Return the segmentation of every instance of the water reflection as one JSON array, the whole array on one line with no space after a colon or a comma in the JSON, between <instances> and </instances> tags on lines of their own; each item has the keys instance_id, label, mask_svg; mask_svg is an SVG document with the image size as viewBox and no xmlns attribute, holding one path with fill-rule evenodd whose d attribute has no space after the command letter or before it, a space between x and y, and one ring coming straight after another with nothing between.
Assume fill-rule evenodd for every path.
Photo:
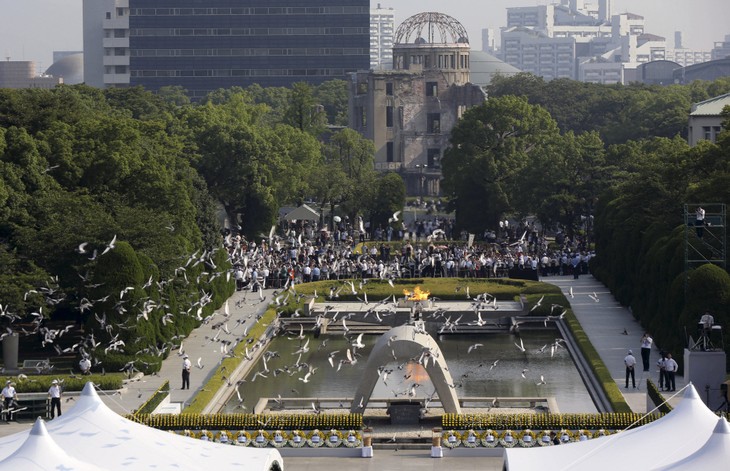
<instances>
[{"instance_id":1,"label":"water reflection","mask_svg":"<svg viewBox=\"0 0 730 471\"><path fill-rule=\"evenodd\" d=\"M566 348L558 348L551 359L550 346L560 334L552 330L522 331L522 338L527 352L522 354L514 344L515 337L507 334L473 334L443 335L436 338L450 370L459 397L489 396L508 397L528 396L555 397L561 412L597 412ZM241 388L247 410L251 411L260 397L353 397L358 385L369 354L377 336L364 336L365 348L358 351L357 363L351 364L339 363L344 359L349 343L342 335L329 335L318 339L310 338L309 351L302 354L299 362L311 365L316 370L304 381L307 370L294 367L299 357L300 340L281 337L274 340L268 350L277 354L267 362L268 378L258 377L253 380L254 373L264 368L261 362L254 368ZM433 394L434 388L422 366L399 359L383 366L392 371L384 382L381 376L373 393L372 398L407 397L415 384L415 397L420 398ZM235 397L225 408L229 411L242 411L235 408L239 401ZM469 353L468 348L476 342L484 345ZM328 355L334 351L333 368L328 361ZM537 385L542 375L546 384ZM544 353L537 352L545 345Z\"/></svg>"}]
</instances>

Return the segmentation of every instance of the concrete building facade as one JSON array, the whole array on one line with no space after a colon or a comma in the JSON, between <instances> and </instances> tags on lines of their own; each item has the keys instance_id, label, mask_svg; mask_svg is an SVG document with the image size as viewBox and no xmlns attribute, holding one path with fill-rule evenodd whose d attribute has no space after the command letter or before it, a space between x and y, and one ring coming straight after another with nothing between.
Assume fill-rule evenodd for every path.
<instances>
[{"instance_id":1,"label":"concrete building facade","mask_svg":"<svg viewBox=\"0 0 730 471\"><path fill-rule=\"evenodd\" d=\"M345 78L347 73L367 68L370 61L370 8L367 0L207 0L84 0L84 49L91 59L86 61L85 74L88 84L96 86L114 86L141 85L150 90L172 85L184 87L193 99L200 98L214 90L257 83L262 86L287 86L302 81L316 85L328 80Z\"/></svg>"},{"instance_id":2,"label":"concrete building facade","mask_svg":"<svg viewBox=\"0 0 730 471\"><path fill-rule=\"evenodd\" d=\"M32 61L8 61L0 61L0 88L11 88L15 89L22 88L51 88L63 83L63 78L44 75L39 75L36 70L36 63Z\"/></svg>"},{"instance_id":3,"label":"concrete building facade","mask_svg":"<svg viewBox=\"0 0 730 471\"><path fill-rule=\"evenodd\" d=\"M349 126L375 143L375 169L382 171L395 171L402 175L410 195L439 195L441 174L440 161L444 150L448 147L450 132L466 109L483 103L486 97L480 86L470 83L470 48L465 29L451 17L438 13L423 13L409 18L397 29L393 54L393 69L388 71L361 71L351 74L349 97ZM446 31L449 37L436 37L439 31Z\"/></svg>"},{"instance_id":4,"label":"concrete building facade","mask_svg":"<svg viewBox=\"0 0 730 471\"><path fill-rule=\"evenodd\" d=\"M730 107L730 94L724 94L692 105L691 111L689 115L688 132L688 142L691 146L695 146L700 140L707 140L714 143L723 129L722 125L723 119L721 113L725 107Z\"/></svg>"},{"instance_id":5,"label":"concrete building facade","mask_svg":"<svg viewBox=\"0 0 730 471\"><path fill-rule=\"evenodd\" d=\"M382 8L379 3L376 8L370 10L370 68L374 70L387 69L392 68L392 59L393 41L395 29L395 13L393 8Z\"/></svg>"}]
</instances>

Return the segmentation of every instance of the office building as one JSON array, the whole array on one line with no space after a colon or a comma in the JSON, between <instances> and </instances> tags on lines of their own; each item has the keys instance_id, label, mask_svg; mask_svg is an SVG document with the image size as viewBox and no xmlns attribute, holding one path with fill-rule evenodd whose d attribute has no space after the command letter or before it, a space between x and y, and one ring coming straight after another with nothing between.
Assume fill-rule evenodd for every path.
<instances>
[{"instance_id":1,"label":"office building","mask_svg":"<svg viewBox=\"0 0 730 471\"><path fill-rule=\"evenodd\" d=\"M695 146L701 140L707 140L714 143L719 135L723 130L722 124L725 118L722 115L723 110L730 105L730 94L724 94L692 105L691 111L689 115L688 131L688 141L691 146Z\"/></svg>"},{"instance_id":2,"label":"office building","mask_svg":"<svg viewBox=\"0 0 730 471\"><path fill-rule=\"evenodd\" d=\"M245 87L254 83L264 86L289 86L296 82L304 81L315 85L331 79L344 79L346 74L369 66L370 44L370 3L364 0L212 0L84 0L84 49L90 60L85 61L85 75L88 83L95 86L117 86L140 85L152 90L171 85L184 87L193 99L199 98L216 89L237 86Z\"/></svg>"},{"instance_id":3,"label":"office building","mask_svg":"<svg viewBox=\"0 0 730 471\"><path fill-rule=\"evenodd\" d=\"M395 29L394 22L394 10L391 8L382 8L379 3L376 8L370 10L370 68L374 70L387 69L392 68L393 50L393 38Z\"/></svg>"},{"instance_id":4,"label":"office building","mask_svg":"<svg viewBox=\"0 0 730 471\"><path fill-rule=\"evenodd\" d=\"M36 63L32 61L13 61L7 60L5 61L0 61L0 88L51 88L63 83L63 79L50 76L45 74L39 75L36 70Z\"/></svg>"}]
</instances>

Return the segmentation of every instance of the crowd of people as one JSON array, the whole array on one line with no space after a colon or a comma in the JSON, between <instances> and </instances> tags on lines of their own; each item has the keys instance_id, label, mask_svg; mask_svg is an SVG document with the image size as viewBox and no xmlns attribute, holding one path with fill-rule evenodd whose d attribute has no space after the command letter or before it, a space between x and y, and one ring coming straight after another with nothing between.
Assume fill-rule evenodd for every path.
<instances>
[{"instance_id":1,"label":"crowd of people","mask_svg":"<svg viewBox=\"0 0 730 471\"><path fill-rule=\"evenodd\" d=\"M576 277L587 272L592 254L581 239L571 240L559 232L550 240L532 224L502 225L498 230L486 231L477 240L464 232L455 235L453 221L442 218L434 217L408 224L390 225L386 228L378 227L371 231L364 229L360 220L351 225L347 220L337 223L333 230L317 227L315 223L306 221L280 225L278 234L269 239L249 241L240 235L226 234L226 246L234 266L234 277L239 289L264 287L280 288L288 282L303 282L357 278L462 277L487 278L508 276L532 279L558 275L572 275ZM392 241L401 241L399 249L393 249Z\"/></svg>"}]
</instances>

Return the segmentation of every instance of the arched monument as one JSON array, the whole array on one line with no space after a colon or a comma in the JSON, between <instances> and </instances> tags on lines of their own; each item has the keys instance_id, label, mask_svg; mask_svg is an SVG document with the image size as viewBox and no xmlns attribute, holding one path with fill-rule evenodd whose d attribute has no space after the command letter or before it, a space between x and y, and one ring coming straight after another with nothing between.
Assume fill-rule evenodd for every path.
<instances>
[{"instance_id":1,"label":"arched monument","mask_svg":"<svg viewBox=\"0 0 730 471\"><path fill-rule=\"evenodd\" d=\"M380 337L374 346L368 358L364 373L355 395L351 409L351 413L362 413L366 408L379 377L379 367L393 361L393 354L400 362L412 358L420 358L424 355L423 365L436 390L439 399L446 413L462 413L452 378L438 344L425 330L422 321L414 324L408 324L395 327Z\"/></svg>"}]
</instances>

